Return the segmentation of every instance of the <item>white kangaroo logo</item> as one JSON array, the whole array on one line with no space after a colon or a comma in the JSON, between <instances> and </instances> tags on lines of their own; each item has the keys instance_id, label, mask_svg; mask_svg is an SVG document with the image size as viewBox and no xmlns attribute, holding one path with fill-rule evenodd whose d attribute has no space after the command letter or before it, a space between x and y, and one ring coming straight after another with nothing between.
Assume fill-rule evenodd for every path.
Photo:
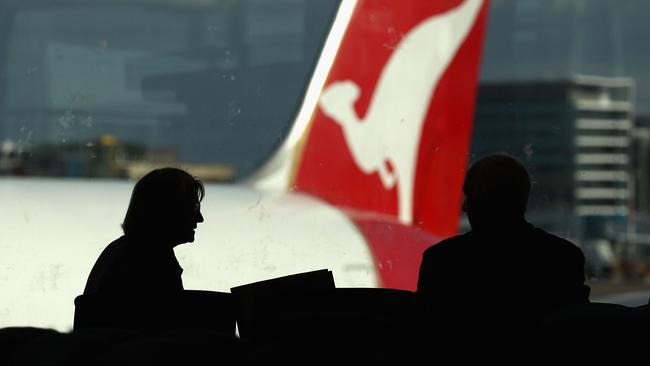
<instances>
[{"instance_id":1,"label":"white kangaroo logo","mask_svg":"<svg viewBox=\"0 0 650 366\"><path fill-rule=\"evenodd\" d=\"M354 109L354 104L361 93L359 86L351 80L347 80L333 83L323 91L319 103L323 111L342 127L347 144L357 165L366 174L378 173L384 187L391 190L398 183L398 217L402 223L412 223L413 191L420 134L432 95L439 80L467 36L476 18L483 0L467 0L463 4L448 12L427 19L412 29L401 41L384 67L365 117L361 119ZM392 169L387 166L390 161Z\"/></svg>"}]
</instances>

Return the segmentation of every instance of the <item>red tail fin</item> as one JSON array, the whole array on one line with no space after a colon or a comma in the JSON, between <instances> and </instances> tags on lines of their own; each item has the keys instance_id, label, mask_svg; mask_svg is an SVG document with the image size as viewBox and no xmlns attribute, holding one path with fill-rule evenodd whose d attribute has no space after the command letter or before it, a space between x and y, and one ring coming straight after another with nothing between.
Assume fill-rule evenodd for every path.
<instances>
[{"instance_id":1,"label":"red tail fin","mask_svg":"<svg viewBox=\"0 0 650 366\"><path fill-rule=\"evenodd\" d=\"M488 0L407 1L381 0L360 0L356 6L319 101L296 173L294 185L296 189L316 195L335 205L394 216L404 223L419 226L436 235L449 236L457 232L461 195L461 186L467 159Z\"/></svg>"}]
</instances>

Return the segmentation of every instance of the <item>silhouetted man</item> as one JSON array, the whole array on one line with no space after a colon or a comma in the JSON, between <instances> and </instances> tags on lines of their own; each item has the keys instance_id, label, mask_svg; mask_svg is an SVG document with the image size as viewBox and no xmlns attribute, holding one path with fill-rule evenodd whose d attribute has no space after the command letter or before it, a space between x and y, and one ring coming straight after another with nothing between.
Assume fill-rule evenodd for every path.
<instances>
[{"instance_id":1,"label":"silhouetted man","mask_svg":"<svg viewBox=\"0 0 650 366\"><path fill-rule=\"evenodd\" d=\"M424 252L419 274L417 293L425 302L432 321L455 331L471 330L478 331L484 336L510 332L514 335L521 335L520 330L533 330L544 316L557 307L588 303L589 288L584 285L584 255L580 249L568 241L534 227L525 220L525 212L530 190L530 178L524 166L512 156L496 153L479 160L472 165L466 175L463 187L465 197L463 207L471 226L470 232L441 241Z\"/></svg>"},{"instance_id":2,"label":"silhouetted man","mask_svg":"<svg viewBox=\"0 0 650 366\"><path fill-rule=\"evenodd\" d=\"M172 168L163 168L152 171L139 180L135 185L123 225L124 235L108 245L98 258L88 278L84 294L135 295L175 295L184 291L181 276L183 270L176 259L173 249L177 245L194 241L194 231L199 223L204 221L200 209L200 202L204 195L204 188L201 182L183 170Z\"/></svg>"}]
</instances>

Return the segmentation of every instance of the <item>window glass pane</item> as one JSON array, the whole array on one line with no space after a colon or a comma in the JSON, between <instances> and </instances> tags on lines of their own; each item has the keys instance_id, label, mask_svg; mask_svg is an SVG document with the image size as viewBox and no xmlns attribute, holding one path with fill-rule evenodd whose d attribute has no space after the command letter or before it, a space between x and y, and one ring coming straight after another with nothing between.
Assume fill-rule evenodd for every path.
<instances>
[{"instance_id":1,"label":"window glass pane","mask_svg":"<svg viewBox=\"0 0 650 366\"><path fill-rule=\"evenodd\" d=\"M648 156L650 155L647 117L650 113L650 54L646 45L649 28L645 15L650 9L650 3L639 0L621 2L606 0L582 1L511 1L493 0L491 4L478 94L470 160L489 153L503 151L516 155L526 163L534 181L528 216L531 221L578 244L587 255L587 269L595 298L611 290L610 283L620 283L618 291L630 290L623 284L635 282L636 289L646 288L641 278L647 276L650 251L648 236L650 214ZM466 220L462 227L469 229Z\"/></svg>"},{"instance_id":2,"label":"window glass pane","mask_svg":"<svg viewBox=\"0 0 650 366\"><path fill-rule=\"evenodd\" d=\"M64 3L59 6L43 6L6 8L11 15L3 42L6 74L0 96L0 139L13 156L16 174L44 176L126 177L143 165L184 163L206 165L213 170L217 180L237 180L245 177L267 160L288 133L336 9L337 1L312 2L297 0L263 1L240 1L196 2L187 6L150 2L127 5L121 2Z\"/></svg>"}]
</instances>

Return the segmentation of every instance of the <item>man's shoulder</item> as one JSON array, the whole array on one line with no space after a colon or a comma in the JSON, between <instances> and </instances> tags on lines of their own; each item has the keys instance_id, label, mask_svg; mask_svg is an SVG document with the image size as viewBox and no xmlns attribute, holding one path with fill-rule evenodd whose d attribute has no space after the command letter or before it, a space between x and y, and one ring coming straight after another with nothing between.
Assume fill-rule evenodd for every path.
<instances>
[{"instance_id":1,"label":"man's shoulder","mask_svg":"<svg viewBox=\"0 0 650 366\"><path fill-rule=\"evenodd\" d=\"M540 228L531 225L532 229L531 231L534 236L539 240L555 243L559 245L566 245L575 246L575 244L564 238Z\"/></svg>"},{"instance_id":2,"label":"man's shoulder","mask_svg":"<svg viewBox=\"0 0 650 366\"><path fill-rule=\"evenodd\" d=\"M462 250L469 242L469 238L468 234L462 234L458 235L444 239L431 246L424 251L424 256L437 255L441 253L449 253Z\"/></svg>"},{"instance_id":3,"label":"man's shoulder","mask_svg":"<svg viewBox=\"0 0 650 366\"><path fill-rule=\"evenodd\" d=\"M576 245L570 241L566 239L546 231L540 228L533 227L533 234L540 245L544 245L548 249L553 249L557 251L562 251L571 254L575 255L582 256L582 252L580 248Z\"/></svg>"}]
</instances>

